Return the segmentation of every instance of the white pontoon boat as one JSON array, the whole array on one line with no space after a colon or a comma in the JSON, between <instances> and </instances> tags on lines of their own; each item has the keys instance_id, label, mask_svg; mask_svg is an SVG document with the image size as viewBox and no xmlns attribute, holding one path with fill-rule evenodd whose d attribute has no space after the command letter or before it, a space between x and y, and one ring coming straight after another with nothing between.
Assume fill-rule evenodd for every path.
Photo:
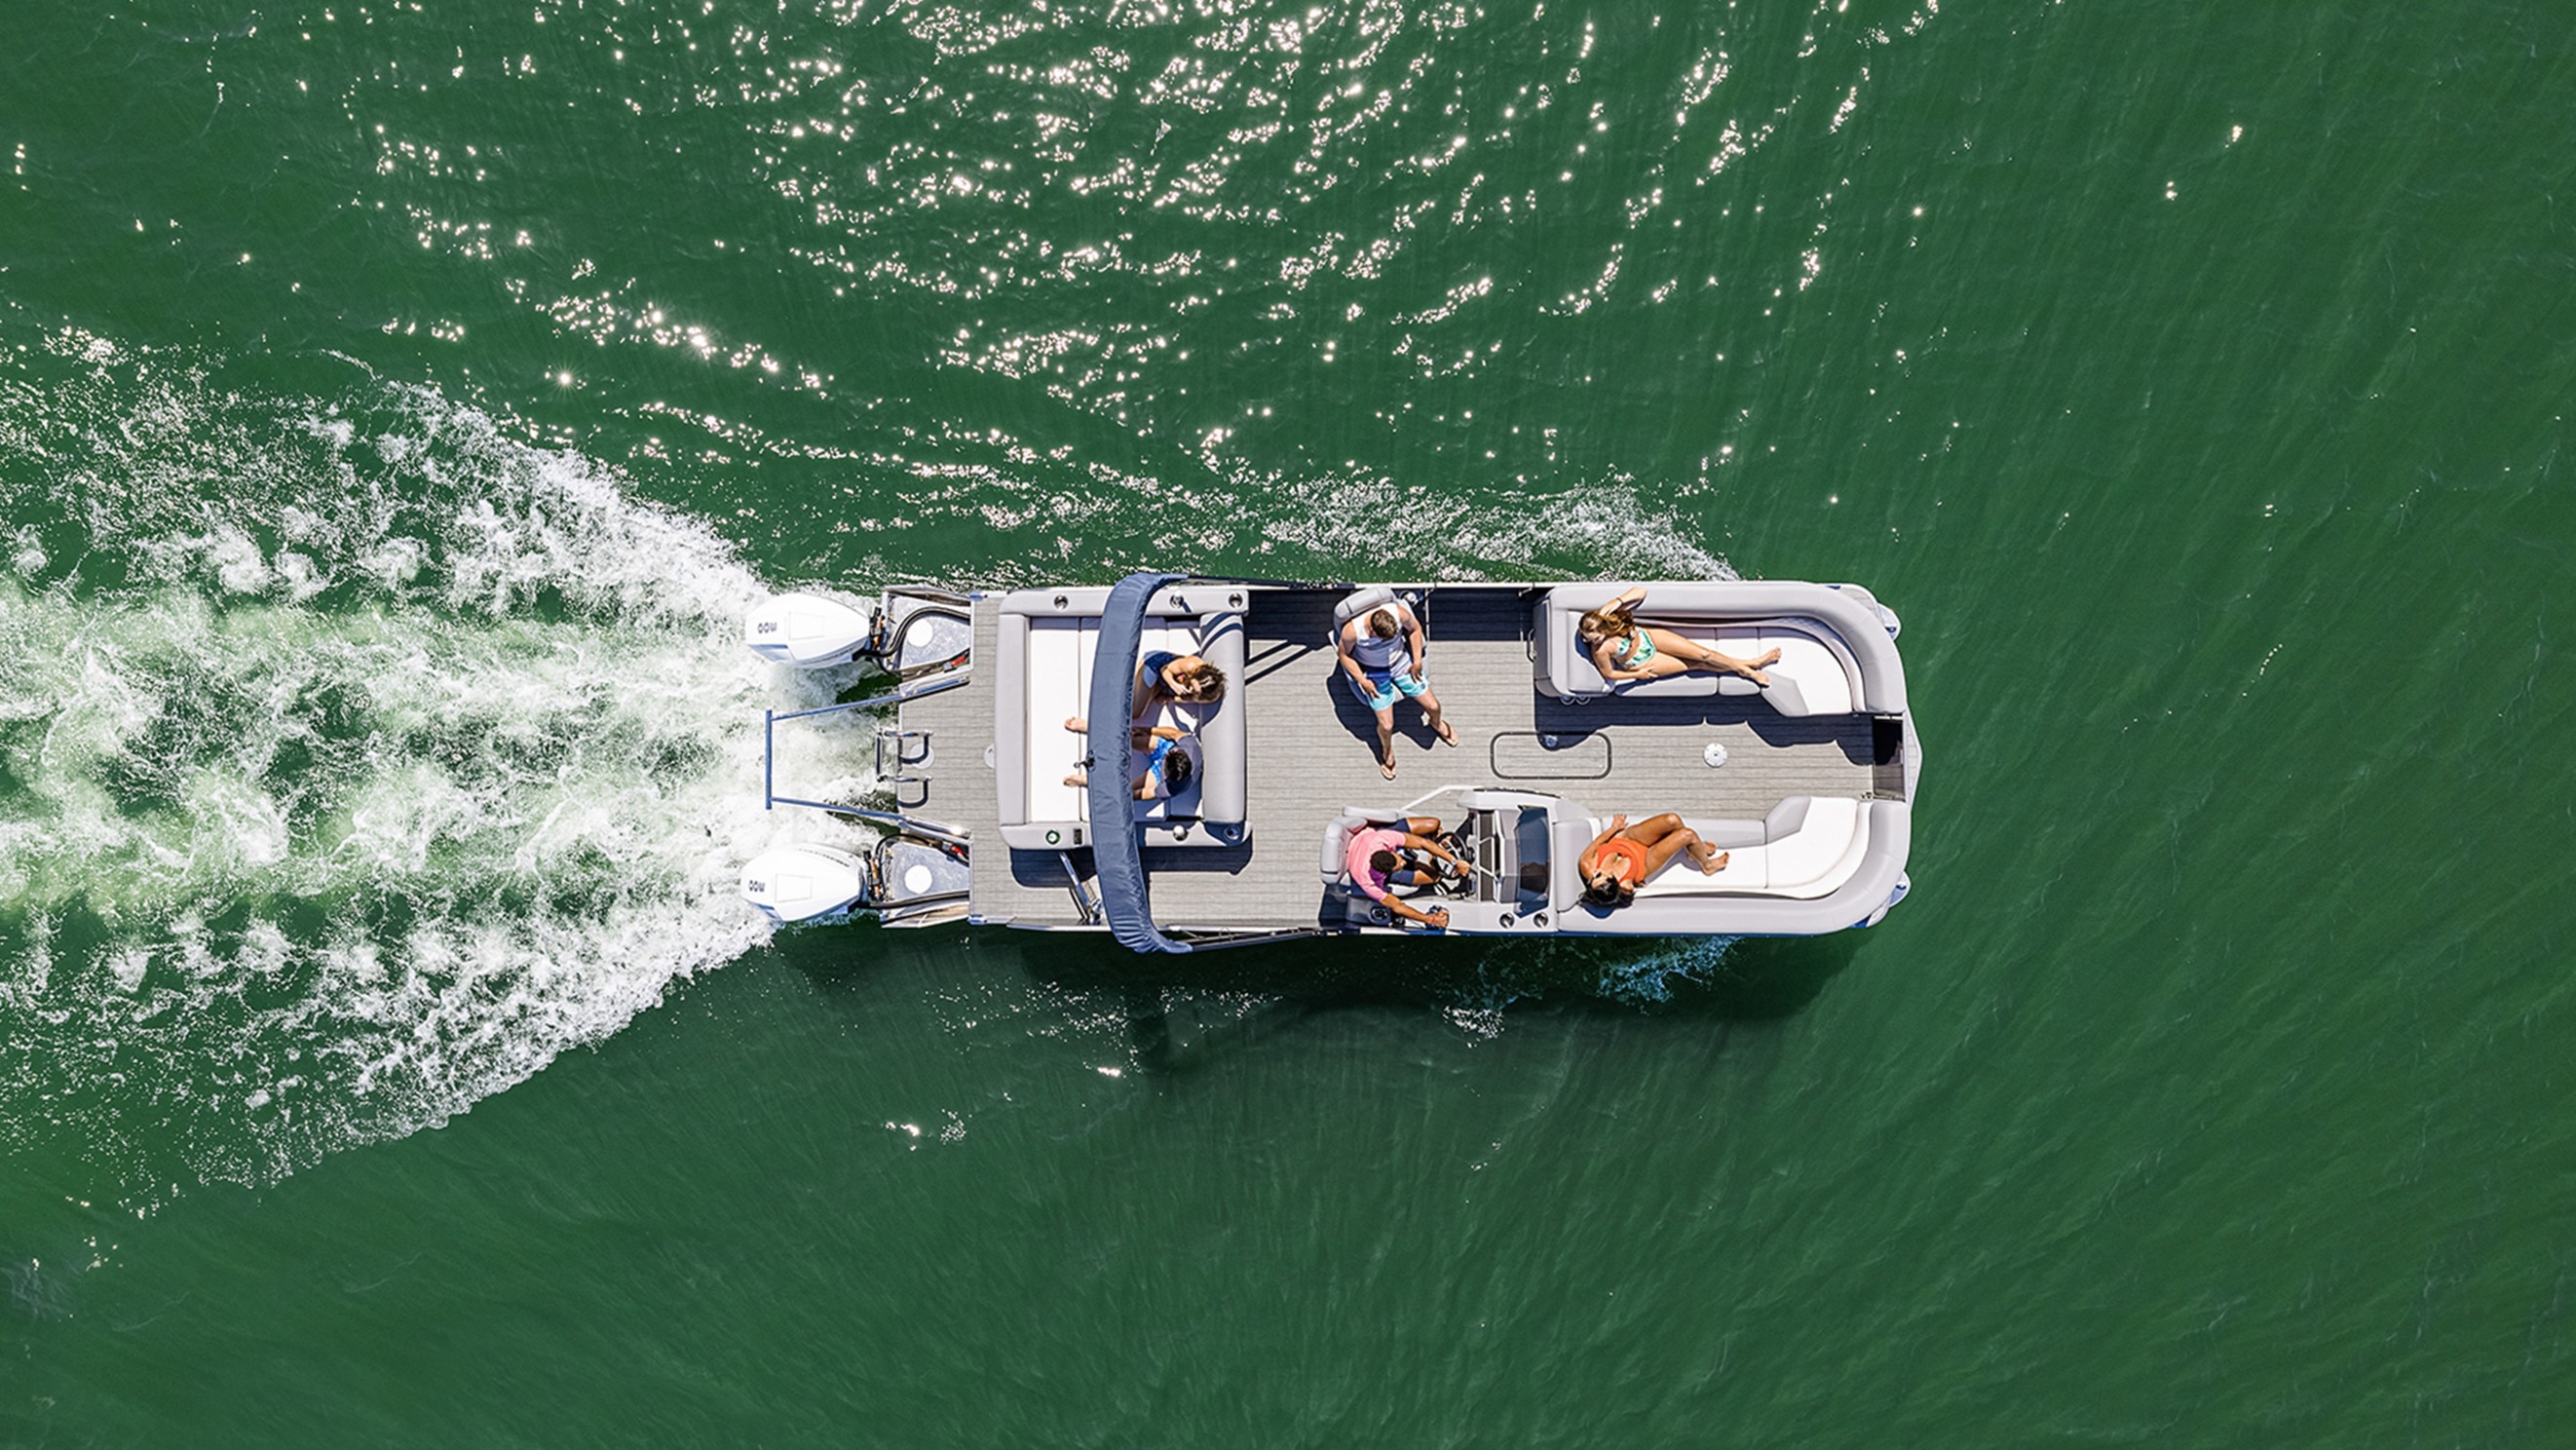
<instances>
[{"instance_id":1,"label":"white pontoon boat","mask_svg":"<svg viewBox=\"0 0 2576 1450\"><path fill-rule=\"evenodd\" d=\"M1873 924L1902 897L1919 758L1892 613L1859 586L1766 581L1648 582L1637 618L1748 659L1777 648L1768 683L1700 672L1611 684L1576 640L1576 619L1630 588L1628 582L1350 586L1137 574L1110 588L1040 588L985 595L893 588L867 608L806 593L772 599L746 623L750 647L787 667L820 668L873 659L893 674L894 688L866 699L768 718L769 735L802 719L873 712L872 761L884 798L834 803L779 795L772 748L768 804L830 811L889 831L866 856L808 844L772 849L745 868L743 895L782 922L872 913L889 926L962 921L1037 930L1107 932L1135 951L1180 952L1346 932L1426 932L1355 889L1343 866L1350 832L1435 815L1469 867L1410 903L1445 909L1448 935L1813 935ZM1397 706L1396 781L1381 777L1373 718L1337 669L1337 624L1392 597L1407 602L1427 628L1426 675L1457 735L1454 747L1435 739L1412 704ZM1132 719L1140 659L1156 649L1204 656L1230 683L1212 704L1158 704L1147 723L1174 726L1197 770L1180 793L1135 800L1123 742L1068 731L1067 718ZM1638 819L1675 811L1728 859L1713 875L1674 859L1617 908L1587 905L1574 862L1615 812Z\"/></svg>"}]
</instances>

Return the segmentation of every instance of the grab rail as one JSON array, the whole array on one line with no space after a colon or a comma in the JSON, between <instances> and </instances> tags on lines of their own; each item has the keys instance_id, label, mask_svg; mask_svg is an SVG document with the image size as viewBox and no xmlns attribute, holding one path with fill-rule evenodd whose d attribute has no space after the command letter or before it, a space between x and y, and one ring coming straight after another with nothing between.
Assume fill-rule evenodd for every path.
<instances>
[{"instance_id":1,"label":"grab rail","mask_svg":"<svg viewBox=\"0 0 2576 1450\"><path fill-rule=\"evenodd\" d=\"M900 704L970 684L970 677L958 676L865 699L786 713L764 709L764 810L773 810L778 803L807 808L894 827L943 842L963 846L970 844L970 835L965 829L904 814L782 796L775 791L775 725L780 722Z\"/></svg>"}]
</instances>

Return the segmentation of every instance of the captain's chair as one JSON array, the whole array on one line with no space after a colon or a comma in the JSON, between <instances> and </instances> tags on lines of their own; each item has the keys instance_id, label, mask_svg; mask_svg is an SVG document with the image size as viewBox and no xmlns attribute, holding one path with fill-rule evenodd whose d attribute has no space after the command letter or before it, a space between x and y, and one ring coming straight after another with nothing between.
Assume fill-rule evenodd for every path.
<instances>
[{"instance_id":1,"label":"captain's chair","mask_svg":"<svg viewBox=\"0 0 2576 1450\"><path fill-rule=\"evenodd\" d=\"M1380 584L1361 587L1337 602L1332 612L1332 630L1327 643L1338 650L1342 629L1353 619L1381 608L1396 608L1412 612L1419 620L1422 611L1415 600L1399 594L1389 586Z\"/></svg>"},{"instance_id":2,"label":"captain's chair","mask_svg":"<svg viewBox=\"0 0 2576 1450\"><path fill-rule=\"evenodd\" d=\"M1403 828L1408 817L1401 811L1373 811L1354 806L1345 808L1324 830L1318 869L1323 882L1334 894L1355 904L1355 908L1374 912L1382 919L1392 919L1350 878L1346 863L1350 839L1359 831L1372 828ZM1432 889L1428 883L1399 884L1390 880L1388 894L1410 898Z\"/></svg>"}]
</instances>

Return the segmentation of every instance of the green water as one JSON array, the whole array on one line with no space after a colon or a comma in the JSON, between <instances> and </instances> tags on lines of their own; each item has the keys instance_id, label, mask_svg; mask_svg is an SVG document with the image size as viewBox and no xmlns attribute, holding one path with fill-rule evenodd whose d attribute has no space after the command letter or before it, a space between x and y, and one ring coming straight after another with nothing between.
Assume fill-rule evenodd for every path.
<instances>
[{"instance_id":1,"label":"green water","mask_svg":"<svg viewBox=\"0 0 2576 1450\"><path fill-rule=\"evenodd\" d=\"M1714 5L621 3L18 6L0 43L0 1299L0 1444L2563 1445L2576 1409L2576 1003L2567 982L2576 515L2561 457L2576 389L2576 63L2563 6ZM765 933L730 897L733 871L772 840L838 829L759 811L757 715L848 683L775 679L736 643L742 607L789 585L1109 578L1146 562L1277 575L1500 577L1602 572L1862 580L1899 610L1927 754L1909 898L1880 928L1816 944L1291 948L1184 965L1001 931ZM865 784L846 739L799 742L796 780Z\"/></svg>"}]
</instances>

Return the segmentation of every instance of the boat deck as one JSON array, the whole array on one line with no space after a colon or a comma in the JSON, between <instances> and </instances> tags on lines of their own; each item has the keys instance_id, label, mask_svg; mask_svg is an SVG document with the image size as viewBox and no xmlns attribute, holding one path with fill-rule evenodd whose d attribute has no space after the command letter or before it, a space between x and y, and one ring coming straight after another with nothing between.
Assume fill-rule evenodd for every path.
<instances>
[{"instance_id":1,"label":"boat deck","mask_svg":"<svg viewBox=\"0 0 2576 1450\"><path fill-rule=\"evenodd\" d=\"M1758 819L1789 795L1858 798L1903 791L1868 715L1787 719L1753 696L1665 700L1622 698L1570 706L1536 693L1527 641L1532 591L1513 585L1435 585L1421 613L1428 633L1430 683L1459 739L1454 749L1437 741L1413 703L1397 705L1396 780L1384 780L1375 764L1373 718L1340 679L1328 635L1335 594L1254 590L1247 614L1247 678L1235 682L1247 712L1249 842L1240 848L1147 848L1155 918L1167 927L1290 928L1342 925L1342 905L1322 884L1316 864L1323 828L1345 806L1396 808L1444 786L1501 787L1559 794L1593 812ZM1077 874L1092 897L1090 853L1010 851L997 838L998 795L988 753L994 734L994 686L980 675L965 686L904 704L901 728L928 732L928 758L907 770L923 782L897 790L902 810L973 833L971 913L979 921L1068 928L1085 925L1071 882ZM999 618L989 598L973 606L975 666L994 660ZM1702 754L1710 742L1724 744L1729 763L1712 770ZM1453 799L1424 807L1457 823Z\"/></svg>"}]
</instances>

